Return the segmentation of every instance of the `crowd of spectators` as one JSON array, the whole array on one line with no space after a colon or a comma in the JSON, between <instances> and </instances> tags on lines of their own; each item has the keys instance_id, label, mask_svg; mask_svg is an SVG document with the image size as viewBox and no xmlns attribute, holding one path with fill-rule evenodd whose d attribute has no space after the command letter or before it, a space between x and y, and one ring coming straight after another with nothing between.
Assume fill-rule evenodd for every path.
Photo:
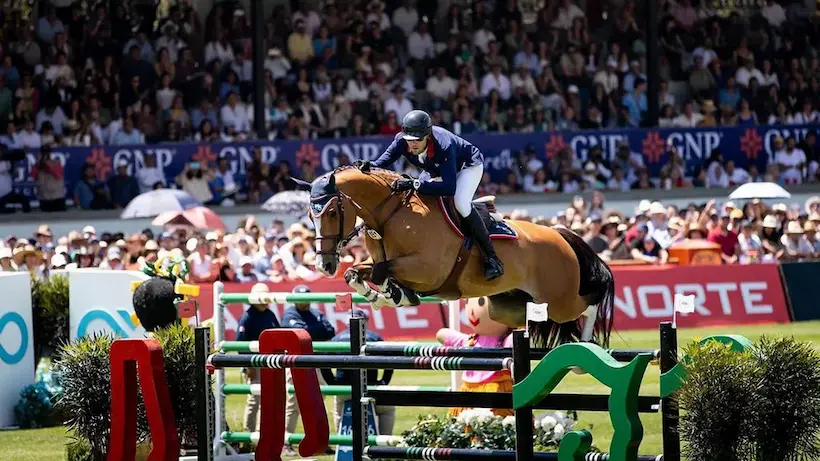
<instances>
[{"instance_id":1,"label":"crowd of spectators","mask_svg":"<svg viewBox=\"0 0 820 461\"><path fill-rule=\"evenodd\" d=\"M430 110L435 122L462 134L477 132L535 132L644 126L647 112L645 17L637 0L591 2L583 9L576 0L545 1L536 14L522 12L516 0L453 1L448 9L431 0L359 1L342 2L306 0L275 6L265 22L264 119L272 139L298 139L397 133L401 117L414 107ZM191 141L206 142L253 139L251 28L249 14L235 1L217 2L209 12L194 11L189 2L171 2L168 8L157 8L154 2L41 1L32 14L22 9L26 2L0 12L0 129L21 146L35 148L42 144L85 145ZM714 1L660 0L660 126L696 126L811 123L818 122L820 20L803 0L768 0L763 8L720 9Z\"/></svg>"},{"instance_id":2,"label":"crowd of spectators","mask_svg":"<svg viewBox=\"0 0 820 461\"><path fill-rule=\"evenodd\" d=\"M646 125L644 16L636 0L591 1L584 9L574 0L547 2L534 14L523 12L515 0L455 2L447 9L427 0L330 2L305 0L273 8L265 28L265 118L271 139L298 139L397 133L402 115L415 108L428 109L436 122L462 135L477 132L542 132ZM180 187L207 205L247 200L255 204L288 187L285 176L310 176L285 164L267 165L256 159L245 177L235 177L221 159L211 164L190 164L178 178L168 178L153 158L131 178L125 165L116 165L108 181L101 181L90 163L81 181L66 192L62 167L50 154L53 145L131 144L180 141L211 142L254 138L250 15L235 1L218 2L206 15L182 1L164 8L148 7L152 2L39 1L33 13L20 7L0 8L0 142L8 148L41 148L41 158L31 172L41 210L63 210L66 202L85 209L122 208L135 194L159 187ZM818 122L820 19L799 0L768 0L763 8L723 10L708 2L661 0L661 125L679 127ZM584 164L570 147L549 161L526 150L502 182L485 177L482 192L505 193L733 186L747 181L818 182L820 153L813 130L804 137L774 140L774 159L762 172L753 164L744 169L715 151L705 164L688 169L676 151L657 177L647 171L642 154L622 147L610 161L594 148ZM13 202L29 203L13 193L12 166L0 160L0 209Z\"/></svg>"},{"instance_id":3,"label":"crowd of spectators","mask_svg":"<svg viewBox=\"0 0 820 461\"><path fill-rule=\"evenodd\" d=\"M154 262L167 256L187 258L191 266L190 281L197 283L226 282L252 282L315 281L321 277L315 266L315 234L308 224L297 222L286 227L282 221L273 221L267 228L250 215L239 222L239 227L229 232L219 231L206 232L183 228L168 228L157 234L149 229L127 236L121 233L98 233L91 225L63 236L54 236L48 225L40 225L32 236L9 236L0 242L0 271L30 271L35 277L45 277L54 270L69 270L93 267L115 270L139 270L143 262ZM553 217L531 216L524 210L515 210L505 217L554 226L565 226L584 238L596 252L606 261L633 260L638 263L659 264L670 262L667 249L681 241L706 240L720 244L723 262L729 264L744 264L772 261L820 259L820 240L817 236L817 228L820 224L820 197L812 197L805 205L777 203L769 207L757 199L737 207L732 201L718 206L714 200L681 208L659 202L641 201L632 217L615 210L607 209L604 194L596 191L588 203L578 195L565 210ZM360 238L355 238L342 253L342 266L356 264L367 259L369 255Z\"/></svg>"}]
</instances>

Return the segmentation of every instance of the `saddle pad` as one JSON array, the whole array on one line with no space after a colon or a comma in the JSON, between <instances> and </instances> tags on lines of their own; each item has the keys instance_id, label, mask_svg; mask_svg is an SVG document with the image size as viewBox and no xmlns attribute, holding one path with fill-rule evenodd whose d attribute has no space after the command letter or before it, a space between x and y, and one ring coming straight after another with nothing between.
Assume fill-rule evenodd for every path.
<instances>
[{"instance_id":1,"label":"saddle pad","mask_svg":"<svg viewBox=\"0 0 820 461\"><path fill-rule=\"evenodd\" d=\"M497 221L493 218L487 215L482 214L486 226L491 239L501 239L518 240L518 235L505 221ZM446 205L443 197L439 197L439 204L442 212L453 231L462 238L464 238L464 234L456 223L458 221L452 216L450 211Z\"/></svg>"}]
</instances>

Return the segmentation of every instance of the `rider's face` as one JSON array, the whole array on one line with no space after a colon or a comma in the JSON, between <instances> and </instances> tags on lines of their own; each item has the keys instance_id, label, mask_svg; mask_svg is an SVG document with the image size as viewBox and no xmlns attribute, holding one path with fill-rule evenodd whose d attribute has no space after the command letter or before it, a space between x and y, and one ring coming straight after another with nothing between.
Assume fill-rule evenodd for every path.
<instances>
[{"instance_id":1,"label":"rider's face","mask_svg":"<svg viewBox=\"0 0 820 461\"><path fill-rule=\"evenodd\" d=\"M423 138L418 140L407 140L408 147L413 154L418 155L425 151L427 142L427 135Z\"/></svg>"}]
</instances>

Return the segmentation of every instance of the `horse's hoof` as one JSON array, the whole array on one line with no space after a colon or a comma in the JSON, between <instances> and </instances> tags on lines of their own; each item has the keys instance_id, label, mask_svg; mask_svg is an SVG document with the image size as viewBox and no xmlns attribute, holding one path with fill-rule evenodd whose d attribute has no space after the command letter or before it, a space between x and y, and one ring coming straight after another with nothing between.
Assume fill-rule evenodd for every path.
<instances>
[{"instance_id":1,"label":"horse's hoof","mask_svg":"<svg viewBox=\"0 0 820 461\"><path fill-rule=\"evenodd\" d=\"M358 272L352 269L347 269L344 274L344 278L347 283L350 284L354 282L358 281L359 276Z\"/></svg>"}]
</instances>

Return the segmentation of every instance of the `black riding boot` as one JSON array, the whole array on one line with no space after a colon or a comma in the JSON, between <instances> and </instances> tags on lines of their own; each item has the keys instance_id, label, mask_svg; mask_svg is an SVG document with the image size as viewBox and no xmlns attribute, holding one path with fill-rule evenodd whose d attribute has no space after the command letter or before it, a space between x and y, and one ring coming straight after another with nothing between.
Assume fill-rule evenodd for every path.
<instances>
[{"instance_id":1,"label":"black riding boot","mask_svg":"<svg viewBox=\"0 0 820 461\"><path fill-rule=\"evenodd\" d=\"M501 276L504 272L503 264L496 254L487 229L479 214L473 209L468 217L464 218L465 227L466 227L475 240L484 256L484 266L485 276L488 281L492 280Z\"/></svg>"}]
</instances>

